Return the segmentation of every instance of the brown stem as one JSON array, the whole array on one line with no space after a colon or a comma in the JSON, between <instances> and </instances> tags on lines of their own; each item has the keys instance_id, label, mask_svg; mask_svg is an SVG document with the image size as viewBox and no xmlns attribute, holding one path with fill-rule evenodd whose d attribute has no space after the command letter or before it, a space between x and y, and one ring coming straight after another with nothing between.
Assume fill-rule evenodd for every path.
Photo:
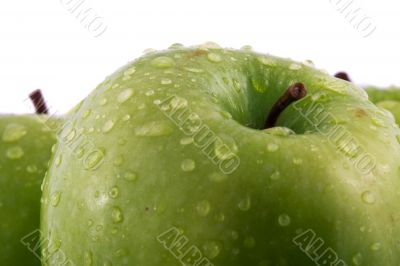
<instances>
[{"instance_id":1,"label":"brown stem","mask_svg":"<svg viewBox=\"0 0 400 266\"><path fill-rule=\"evenodd\" d=\"M307 91L303 83L295 83L288 88L283 96L281 96L273 106L267 118L265 125L265 129L269 128L274 127L280 114L292 103L305 97L307 93Z\"/></svg>"},{"instance_id":2,"label":"brown stem","mask_svg":"<svg viewBox=\"0 0 400 266\"><path fill-rule=\"evenodd\" d=\"M346 72L339 72L335 74L334 77L350 82L351 82L351 80L349 76Z\"/></svg>"},{"instance_id":3,"label":"brown stem","mask_svg":"<svg viewBox=\"0 0 400 266\"><path fill-rule=\"evenodd\" d=\"M40 89L37 89L29 94L29 98L30 98L35 108L36 112L36 114L48 114L48 109L42 93Z\"/></svg>"}]
</instances>

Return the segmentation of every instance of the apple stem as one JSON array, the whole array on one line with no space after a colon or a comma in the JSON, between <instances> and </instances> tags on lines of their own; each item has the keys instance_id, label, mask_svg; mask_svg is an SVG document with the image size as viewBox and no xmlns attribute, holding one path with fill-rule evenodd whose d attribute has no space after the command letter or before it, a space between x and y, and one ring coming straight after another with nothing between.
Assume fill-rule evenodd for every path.
<instances>
[{"instance_id":1,"label":"apple stem","mask_svg":"<svg viewBox=\"0 0 400 266\"><path fill-rule=\"evenodd\" d=\"M351 82L351 80L349 76L346 72L339 72L335 74L334 77L350 82Z\"/></svg>"},{"instance_id":2,"label":"apple stem","mask_svg":"<svg viewBox=\"0 0 400 266\"><path fill-rule=\"evenodd\" d=\"M283 96L281 96L273 106L267 118L265 125L265 129L271 128L274 127L280 114L293 102L297 101L303 98L307 95L307 91L303 83L295 83L288 88Z\"/></svg>"},{"instance_id":3,"label":"apple stem","mask_svg":"<svg viewBox=\"0 0 400 266\"><path fill-rule=\"evenodd\" d=\"M36 114L48 114L48 109L42 93L40 89L36 89L38 90L35 90L29 94L29 98L30 98L35 108L36 112Z\"/></svg>"}]
</instances>

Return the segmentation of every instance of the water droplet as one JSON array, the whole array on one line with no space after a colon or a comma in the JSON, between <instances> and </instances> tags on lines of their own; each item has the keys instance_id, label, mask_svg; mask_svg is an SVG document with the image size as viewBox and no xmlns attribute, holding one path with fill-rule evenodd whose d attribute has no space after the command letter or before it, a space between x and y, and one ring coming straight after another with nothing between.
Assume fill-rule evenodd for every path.
<instances>
[{"instance_id":1,"label":"water droplet","mask_svg":"<svg viewBox=\"0 0 400 266\"><path fill-rule=\"evenodd\" d=\"M178 49L184 47L183 44L179 43L174 43L167 48L169 49Z\"/></svg>"},{"instance_id":2,"label":"water droplet","mask_svg":"<svg viewBox=\"0 0 400 266\"><path fill-rule=\"evenodd\" d=\"M94 222L92 221L94 220L88 219L87 226L89 227L93 226Z\"/></svg>"},{"instance_id":3,"label":"water droplet","mask_svg":"<svg viewBox=\"0 0 400 266\"><path fill-rule=\"evenodd\" d=\"M54 192L51 196L50 201L51 206L56 207L58 206L61 198L61 193L57 191L58 192Z\"/></svg>"},{"instance_id":4,"label":"water droplet","mask_svg":"<svg viewBox=\"0 0 400 266\"><path fill-rule=\"evenodd\" d=\"M115 235L116 234L117 234L119 230L117 227L113 227L115 228L112 228L111 233Z\"/></svg>"},{"instance_id":5,"label":"water droplet","mask_svg":"<svg viewBox=\"0 0 400 266\"><path fill-rule=\"evenodd\" d=\"M117 187L113 187L109 192L109 196L114 199L116 199L119 195L119 189Z\"/></svg>"},{"instance_id":6,"label":"water droplet","mask_svg":"<svg viewBox=\"0 0 400 266\"><path fill-rule=\"evenodd\" d=\"M274 152L278 150L279 149L279 145L275 143L268 143L267 148L268 151L270 152Z\"/></svg>"},{"instance_id":7,"label":"water droplet","mask_svg":"<svg viewBox=\"0 0 400 266\"><path fill-rule=\"evenodd\" d=\"M232 254L233 256L237 256L240 252L240 249L236 248L232 249Z\"/></svg>"},{"instance_id":8,"label":"water droplet","mask_svg":"<svg viewBox=\"0 0 400 266\"><path fill-rule=\"evenodd\" d=\"M168 78L162 78L160 82L163 86L164 85L172 84L172 80Z\"/></svg>"},{"instance_id":9,"label":"water droplet","mask_svg":"<svg viewBox=\"0 0 400 266\"><path fill-rule=\"evenodd\" d=\"M107 98L104 98L100 100L99 104L102 106L104 106L107 102L108 101Z\"/></svg>"},{"instance_id":10,"label":"water droplet","mask_svg":"<svg viewBox=\"0 0 400 266\"><path fill-rule=\"evenodd\" d=\"M119 249L115 251L114 254L115 257L124 257L128 255L129 254L128 250L124 249Z\"/></svg>"},{"instance_id":11,"label":"water droplet","mask_svg":"<svg viewBox=\"0 0 400 266\"><path fill-rule=\"evenodd\" d=\"M119 223L123 222L124 216L123 218L123 214L120 208L118 207L113 207L111 216L114 223Z\"/></svg>"},{"instance_id":12,"label":"water droplet","mask_svg":"<svg viewBox=\"0 0 400 266\"><path fill-rule=\"evenodd\" d=\"M197 213L201 216L204 217L208 215L210 211L211 207L209 202L206 200L199 202L196 206Z\"/></svg>"},{"instance_id":13,"label":"water droplet","mask_svg":"<svg viewBox=\"0 0 400 266\"><path fill-rule=\"evenodd\" d=\"M219 54L215 53L208 53L207 57L209 61L214 62L221 62L222 60L221 56Z\"/></svg>"},{"instance_id":14,"label":"water droplet","mask_svg":"<svg viewBox=\"0 0 400 266\"><path fill-rule=\"evenodd\" d=\"M221 46L218 44L214 42L209 42L211 41L207 42L206 42L200 45L199 46L200 49L205 49L203 50L212 49L221 49Z\"/></svg>"},{"instance_id":15,"label":"water droplet","mask_svg":"<svg viewBox=\"0 0 400 266\"><path fill-rule=\"evenodd\" d=\"M271 181L272 180L276 180L280 179L281 175L279 171L277 171L273 172L270 176Z\"/></svg>"},{"instance_id":16,"label":"water droplet","mask_svg":"<svg viewBox=\"0 0 400 266\"><path fill-rule=\"evenodd\" d=\"M246 51L252 51L253 49L251 45L245 45L243 46L239 49Z\"/></svg>"},{"instance_id":17,"label":"water droplet","mask_svg":"<svg viewBox=\"0 0 400 266\"><path fill-rule=\"evenodd\" d=\"M239 236L238 232L237 232L233 230L230 235L232 236L230 237L234 240L237 240Z\"/></svg>"},{"instance_id":18,"label":"water droplet","mask_svg":"<svg viewBox=\"0 0 400 266\"><path fill-rule=\"evenodd\" d=\"M134 132L136 136L147 137L151 137L166 136L172 134L173 130L173 129L169 123L165 121L161 121L157 122L148 122L148 123L141 126L135 127Z\"/></svg>"},{"instance_id":19,"label":"water droplet","mask_svg":"<svg viewBox=\"0 0 400 266\"><path fill-rule=\"evenodd\" d=\"M93 150L95 151L90 152L84 161L84 165L86 169L93 169L100 165L100 164L103 160L105 155L103 154L105 153L99 150Z\"/></svg>"},{"instance_id":20,"label":"water droplet","mask_svg":"<svg viewBox=\"0 0 400 266\"><path fill-rule=\"evenodd\" d=\"M124 162L124 157L122 155L118 155L114 160L113 164L116 166L121 166Z\"/></svg>"},{"instance_id":21,"label":"water droplet","mask_svg":"<svg viewBox=\"0 0 400 266\"><path fill-rule=\"evenodd\" d=\"M209 175L209 180L213 182L219 183L224 181L227 180L228 176L219 172L214 172Z\"/></svg>"},{"instance_id":22,"label":"water droplet","mask_svg":"<svg viewBox=\"0 0 400 266\"><path fill-rule=\"evenodd\" d=\"M136 72L136 68L134 67L130 67L130 68L124 71L124 75L127 76L129 76L135 73Z\"/></svg>"},{"instance_id":23,"label":"water droplet","mask_svg":"<svg viewBox=\"0 0 400 266\"><path fill-rule=\"evenodd\" d=\"M225 111L221 111L220 113L222 116L223 117L227 119L231 119L232 117L231 113Z\"/></svg>"},{"instance_id":24,"label":"water droplet","mask_svg":"<svg viewBox=\"0 0 400 266\"><path fill-rule=\"evenodd\" d=\"M191 159L184 159L181 163L181 169L186 172L192 171L194 170L196 165L195 166L195 161Z\"/></svg>"},{"instance_id":25,"label":"water droplet","mask_svg":"<svg viewBox=\"0 0 400 266\"><path fill-rule=\"evenodd\" d=\"M124 75L122 79L124 81L130 80L132 77L128 75Z\"/></svg>"},{"instance_id":26,"label":"water droplet","mask_svg":"<svg viewBox=\"0 0 400 266\"><path fill-rule=\"evenodd\" d=\"M361 253L358 253L354 255L352 259L353 264L358 266L361 265L362 265L363 258Z\"/></svg>"},{"instance_id":27,"label":"water droplet","mask_svg":"<svg viewBox=\"0 0 400 266\"><path fill-rule=\"evenodd\" d=\"M224 222L225 218L225 215L222 213L218 213L220 214L215 215L215 217L214 217L216 221L221 223Z\"/></svg>"},{"instance_id":28,"label":"water droplet","mask_svg":"<svg viewBox=\"0 0 400 266\"><path fill-rule=\"evenodd\" d=\"M290 216L286 214L283 214L278 217L278 222L280 226L285 227L290 225L291 221L291 220Z\"/></svg>"},{"instance_id":29,"label":"water droplet","mask_svg":"<svg viewBox=\"0 0 400 266\"><path fill-rule=\"evenodd\" d=\"M14 160L19 159L23 156L24 156L24 150L20 147L18 146L14 146L16 147L12 147L6 150L6 156L10 159Z\"/></svg>"},{"instance_id":30,"label":"water droplet","mask_svg":"<svg viewBox=\"0 0 400 266\"><path fill-rule=\"evenodd\" d=\"M238 148L235 141L231 136L225 134L219 136L214 143L214 145L215 151L214 149L215 154L219 159L223 160L227 160L233 158L237 154L238 150Z\"/></svg>"},{"instance_id":31,"label":"water droplet","mask_svg":"<svg viewBox=\"0 0 400 266\"><path fill-rule=\"evenodd\" d=\"M374 204L376 200L374 194L370 191L366 191L362 193L361 197L363 202L367 204Z\"/></svg>"},{"instance_id":32,"label":"water droplet","mask_svg":"<svg viewBox=\"0 0 400 266\"><path fill-rule=\"evenodd\" d=\"M241 211L248 211L251 207L251 200L249 196L247 195L246 197L239 202L238 207Z\"/></svg>"},{"instance_id":33,"label":"water droplet","mask_svg":"<svg viewBox=\"0 0 400 266\"><path fill-rule=\"evenodd\" d=\"M127 171L129 172L126 172L123 176L124 179L128 181L134 181L138 178L137 174L131 171Z\"/></svg>"},{"instance_id":34,"label":"water droplet","mask_svg":"<svg viewBox=\"0 0 400 266\"><path fill-rule=\"evenodd\" d=\"M92 252L88 251L84 253L84 265L87 266L91 266L93 265L93 261Z\"/></svg>"},{"instance_id":35,"label":"water droplet","mask_svg":"<svg viewBox=\"0 0 400 266\"><path fill-rule=\"evenodd\" d=\"M276 60L271 57L263 56L259 56L261 57L258 57L259 62L264 65L270 66L274 66L276 64Z\"/></svg>"},{"instance_id":36,"label":"water droplet","mask_svg":"<svg viewBox=\"0 0 400 266\"><path fill-rule=\"evenodd\" d=\"M186 138L182 138L180 141L180 144L183 145L187 145L192 144L194 140L193 139L192 137L184 137Z\"/></svg>"},{"instance_id":37,"label":"water droplet","mask_svg":"<svg viewBox=\"0 0 400 266\"><path fill-rule=\"evenodd\" d=\"M296 63L292 63L289 67L289 69L294 70L298 70L302 68L302 66L301 65Z\"/></svg>"},{"instance_id":38,"label":"water droplet","mask_svg":"<svg viewBox=\"0 0 400 266\"><path fill-rule=\"evenodd\" d=\"M38 167L37 166L32 164L33 165L28 165L26 169L28 173L36 173L38 171Z\"/></svg>"},{"instance_id":39,"label":"water droplet","mask_svg":"<svg viewBox=\"0 0 400 266\"><path fill-rule=\"evenodd\" d=\"M312 144L310 146L310 150L313 152L315 152L319 150L319 149L316 145Z\"/></svg>"},{"instance_id":40,"label":"water droplet","mask_svg":"<svg viewBox=\"0 0 400 266\"><path fill-rule=\"evenodd\" d=\"M5 128L2 136L2 140L5 142L12 142L17 141L27 134L27 132L26 128L22 125L13 123L6 126L6 128Z\"/></svg>"},{"instance_id":41,"label":"water droplet","mask_svg":"<svg viewBox=\"0 0 400 266\"><path fill-rule=\"evenodd\" d=\"M186 70L193 73L201 73L205 71L202 69L196 68L192 68L186 67L185 70Z\"/></svg>"},{"instance_id":42,"label":"water droplet","mask_svg":"<svg viewBox=\"0 0 400 266\"><path fill-rule=\"evenodd\" d=\"M244 241L244 243L243 243L245 248L253 248L255 245L256 244L255 241L254 237L246 237Z\"/></svg>"},{"instance_id":43,"label":"water droplet","mask_svg":"<svg viewBox=\"0 0 400 266\"><path fill-rule=\"evenodd\" d=\"M111 262L107 260L105 261L104 261L102 266L113 266Z\"/></svg>"},{"instance_id":44,"label":"water droplet","mask_svg":"<svg viewBox=\"0 0 400 266\"><path fill-rule=\"evenodd\" d=\"M85 110L82 116L82 118L87 118L91 113L92 112L91 109L86 109L88 110Z\"/></svg>"},{"instance_id":45,"label":"water droplet","mask_svg":"<svg viewBox=\"0 0 400 266\"><path fill-rule=\"evenodd\" d=\"M175 65L175 63L173 59L165 56L161 56L152 60L151 64L156 67L159 68L167 68L171 67Z\"/></svg>"},{"instance_id":46,"label":"water droplet","mask_svg":"<svg viewBox=\"0 0 400 266\"><path fill-rule=\"evenodd\" d=\"M147 96L151 96L154 95L155 91L154 93L154 90L150 89L149 90L145 92L146 97Z\"/></svg>"},{"instance_id":47,"label":"water droplet","mask_svg":"<svg viewBox=\"0 0 400 266\"><path fill-rule=\"evenodd\" d=\"M121 92L119 94L117 98L117 101L121 103L122 103L128 100L133 94L133 90L130 88L126 88L128 89L125 89Z\"/></svg>"},{"instance_id":48,"label":"water droplet","mask_svg":"<svg viewBox=\"0 0 400 266\"><path fill-rule=\"evenodd\" d=\"M376 116L372 116L374 117L371 117L372 123L377 126L380 127L385 127L388 125L386 125L384 120L381 119Z\"/></svg>"},{"instance_id":49,"label":"water droplet","mask_svg":"<svg viewBox=\"0 0 400 266\"><path fill-rule=\"evenodd\" d=\"M373 244L370 246L370 248L372 251L376 251L380 250L382 245L380 244L382 243L377 242Z\"/></svg>"},{"instance_id":50,"label":"water droplet","mask_svg":"<svg viewBox=\"0 0 400 266\"><path fill-rule=\"evenodd\" d=\"M205 256L210 259L214 259L216 257L220 254L222 248L222 244L220 242L214 241L207 241L203 246L203 251Z\"/></svg>"},{"instance_id":51,"label":"water droplet","mask_svg":"<svg viewBox=\"0 0 400 266\"><path fill-rule=\"evenodd\" d=\"M61 164L62 162L62 155L61 154L57 156L55 160L55 164L58 168Z\"/></svg>"},{"instance_id":52,"label":"water droplet","mask_svg":"<svg viewBox=\"0 0 400 266\"><path fill-rule=\"evenodd\" d=\"M128 114L127 114L123 116L122 119L123 121L127 121L132 117Z\"/></svg>"},{"instance_id":53,"label":"water droplet","mask_svg":"<svg viewBox=\"0 0 400 266\"><path fill-rule=\"evenodd\" d=\"M166 203L162 201L160 202L156 205L153 208L154 211L159 215L163 214L166 211L167 207Z\"/></svg>"},{"instance_id":54,"label":"water droplet","mask_svg":"<svg viewBox=\"0 0 400 266\"><path fill-rule=\"evenodd\" d=\"M110 120L109 120L107 121L106 121L102 128L102 130L104 133L108 133L109 132L113 129L114 125L114 121Z\"/></svg>"},{"instance_id":55,"label":"water droplet","mask_svg":"<svg viewBox=\"0 0 400 266\"><path fill-rule=\"evenodd\" d=\"M303 162L304 161L300 158L293 158L293 163L296 165L301 165Z\"/></svg>"},{"instance_id":56,"label":"water droplet","mask_svg":"<svg viewBox=\"0 0 400 266\"><path fill-rule=\"evenodd\" d=\"M121 139L118 139L117 143L120 145L125 145L127 142L127 140L123 138L119 138Z\"/></svg>"},{"instance_id":57,"label":"water droplet","mask_svg":"<svg viewBox=\"0 0 400 266\"><path fill-rule=\"evenodd\" d=\"M263 132L274 136L285 136L294 135L295 133L292 129L285 127L271 127L273 128L264 129Z\"/></svg>"}]
</instances>

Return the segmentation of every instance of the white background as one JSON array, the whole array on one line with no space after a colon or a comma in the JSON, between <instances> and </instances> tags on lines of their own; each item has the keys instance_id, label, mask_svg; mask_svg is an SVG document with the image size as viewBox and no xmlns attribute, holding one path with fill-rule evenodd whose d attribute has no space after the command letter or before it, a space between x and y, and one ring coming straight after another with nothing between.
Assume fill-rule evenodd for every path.
<instances>
[{"instance_id":1,"label":"white background","mask_svg":"<svg viewBox=\"0 0 400 266\"><path fill-rule=\"evenodd\" d=\"M353 1L352 8L357 7L376 24L376 30L367 39L337 8L350 0L263 0L231 1L205 0L199 1L181 0L156 1L152 0L125 1L85 0L83 7L92 9L101 18L102 26L107 28L104 34L96 38L70 9L72 0L21 0L7 1L3 0L0 5L0 113L30 112L29 106L24 100L32 89L41 88L53 111L66 112L88 94L106 76L127 62L141 55L146 48L163 49L176 42L192 45L210 41L214 41L225 47L239 48L250 44L257 51L300 60L312 59L317 67L325 69L332 74L339 70L347 70L356 83L386 86L392 84L400 85L400 4L398 0L373 1L375 0Z\"/></svg>"}]
</instances>

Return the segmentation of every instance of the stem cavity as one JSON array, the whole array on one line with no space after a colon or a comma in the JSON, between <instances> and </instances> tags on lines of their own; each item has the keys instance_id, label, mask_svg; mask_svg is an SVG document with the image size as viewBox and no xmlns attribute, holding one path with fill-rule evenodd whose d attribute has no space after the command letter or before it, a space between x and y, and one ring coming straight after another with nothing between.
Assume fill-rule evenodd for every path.
<instances>
[{"instance_id":1,"label":"stem cavity","mask_svg":"<svg viewBox=\"0 0 400 266\"><path fill-rule=\"evenodd\" d=\"M267 118L265 125L265 129L271 128L274 127L280 115L290 104L303 98L307 95L307 91L303 83L295 83L288 88L283 96L281 96L273 106Z\"/></svg>"}]
</instances>

